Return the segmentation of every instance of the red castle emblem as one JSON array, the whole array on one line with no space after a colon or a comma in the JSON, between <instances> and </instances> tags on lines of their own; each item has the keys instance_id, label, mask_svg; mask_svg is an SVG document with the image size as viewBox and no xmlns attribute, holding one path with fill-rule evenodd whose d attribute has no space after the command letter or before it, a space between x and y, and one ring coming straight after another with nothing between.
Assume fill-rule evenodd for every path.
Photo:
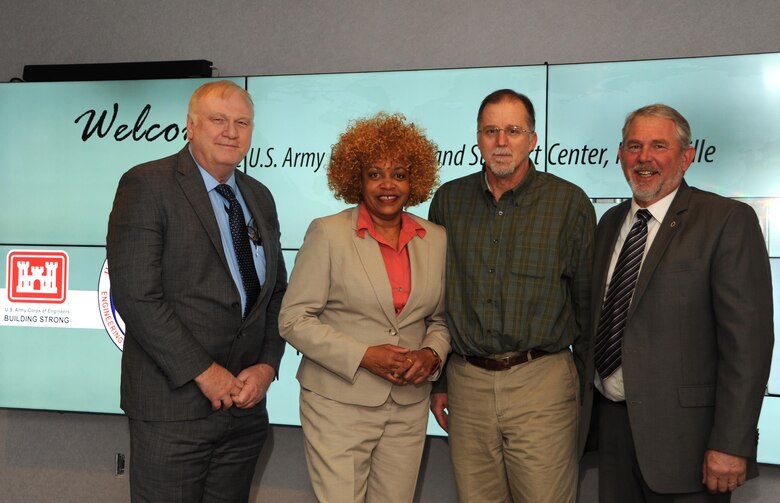
<instances>
[{"instance_id":1,"label":"red castle emblem","mask_svg":"<svg viewBox=\"0 0 780 503\"><path fill-rule=\"evenodd\" d=\"M8 297L11 302L44 303L62 303L66 300L68 267L68 255L63 251L41 251L11 250L7 256L7 287Z\"/></svg>"}]
</instances>

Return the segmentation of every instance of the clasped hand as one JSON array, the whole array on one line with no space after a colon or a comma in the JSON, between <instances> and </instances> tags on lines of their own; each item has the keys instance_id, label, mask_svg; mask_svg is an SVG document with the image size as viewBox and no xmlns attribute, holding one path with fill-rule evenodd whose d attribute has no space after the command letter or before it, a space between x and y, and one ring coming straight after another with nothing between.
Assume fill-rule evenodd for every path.
<instances>
[{"instance_id":1,"label":"clasped hand","mask_svg":"<svg viewBox=\"0 0 780 503\"><path fill-rule=\"evenodd\" d=\"M432 351L426 349L414 350L390 344L372 346L367 349L359 366L397 385L419 384L428 379L437 360Z\"/></svg>"},{"instance_id":2,"label":"clasped hand","mask_svg":"<svg viewBox=\"0 0 780 503\"><path fill-rule=\"evenodd\" d=\"M213 362L208 369L195 378L196 383L204 395L211 403L212 410L227 410L234 406L243 409L254 407L263 399L275 375L275 370L268 364L257 364L242 370L238 376L234 376L225 368Z\"/></svg>"}]
</instances>

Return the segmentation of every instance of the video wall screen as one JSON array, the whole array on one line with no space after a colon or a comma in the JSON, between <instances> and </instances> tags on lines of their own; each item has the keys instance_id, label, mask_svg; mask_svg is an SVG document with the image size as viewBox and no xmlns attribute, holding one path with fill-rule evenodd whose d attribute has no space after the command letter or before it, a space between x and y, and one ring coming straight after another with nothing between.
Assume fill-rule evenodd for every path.
<instances>
[{"instance_id":1,"label":"video wall screen","mask_svg":"<svg viewBox=\"0 0 780 503\"><path fill-rule=\"evenodd\" d=\"M311 219L341 211L348 206L334 198L328 188L325 173L332 146L354 119L372 116L378 112L401 113L424 128L428 137L438 144L441 167L440 177L443 182L480 170L482 160L476 145L476 114L482 98L494 90L504 87L522 89L533 101L541 105L545 102L546 70L544 66L523 67L317 75L306 76L303 83L300 76L254 77L248 79L248 89L255 102L256 126L253 137L253 146L246 158L246 172L267 185L275 195L287 193L293 186L296 197L276 197L279 214L286 224L282 231L282 245L286 248L299 248ZM541 142L544 136L545 119L543 109L537 120ZM428 202L409 210L424 217L428 214ZM266 121L270 117L284 119Z\"/></svg>"},{"instance_id":2,"label":"video wall screen","mask_svg":"<svg viewBox=\"0 0 780 503\"><path fill-rule=\"evenodd\" d=\"M476 114L481 98L496 89L511 88L527 94L536 105L538 146L531 157L538 167L579 184L592 198L598 216L630 195L616 158L626 113L645 104L662 101L679 109L690 120L698 156L685 178L690 184L750 203L759 215L774 269L780 264L780 178L775 174L780 157L780 54L568 65L231 78L250 92L255 103L255 126L252 147L240 168L267 185L275 196L281 222L283 251L289 271L311 220L346 208L328 191L325 174L331 147L353 120L380 112L401 113L422 127L438 146L442 182L480 170L482 161L476 146ZM189 95L207 79L176 80L0 84L0 250L7 266L0 271L0 407L119 413L119 374L124 325L111 300L109 267L105 262L106 223L120 175L136 164L175 153L186 144L185 121ZM299 425L296 374L299 357L289 346L277 381L268 395L272 423ZM780 385L780 352L777 348L761 421L760 461L780 463ZM444 435L431 418L428 433ZM409 210L426 217L427 203Z\"/></svg>"},{"instance_id":3,"label":"video wall screen","mask_svg":"<svg viewBox=\"0 0 780 503\"><path fill-rule=\"evenodd\" d=\"M630 193L619 168L617 152L621 137L620 132L627 113L647 104L666 103L679 110L691 123L693 145L698 149L694 162L686 174L687 182L702 189L733 197L776 197L780 192L780 179L777 175L778 152L780 148L780 125L775 114L780 108L780 77L779 54L549 66L549 139L547 153L547 170L584 187L591 197L629 197Z\"/></svg>"}]
</instances>

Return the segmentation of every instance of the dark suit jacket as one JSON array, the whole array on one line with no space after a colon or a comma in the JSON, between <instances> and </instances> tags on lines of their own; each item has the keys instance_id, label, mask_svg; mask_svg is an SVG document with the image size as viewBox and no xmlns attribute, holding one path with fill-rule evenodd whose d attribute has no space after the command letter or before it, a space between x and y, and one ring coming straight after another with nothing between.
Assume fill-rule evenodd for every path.
<instances>
[{"instance_id":1,"label":"dark suit jacket","mask_svg":"<svg viewBox=\"0 0 780 503\"><path fill-rule=\"evenodd\" d=\"M645 258L629 310L623 341L622 360L627 409L642 475L653 490L660 493L701 491L703 453L707 448L750 458L749 476L756 474L757 424L768 377L773 343L773 309L771 279L766 247L754 210L745 204L693 188L683 181ZM593 299L603 299L609 263L619 229L630 208L629 200L606 212L597 228L593 289ZM593 302L592 314L594 339L602 302ZM592 382L584 415L587 422L592 395ZM592 349L587 376L594 377Z\"/></svg>"},{"instance_id":2,"label":"dark suit jacket","mask_svg":"<svg viewBox=\"0 0 780 503\"><path fill-rule=\"evenodd\" d=\"M108 226L107 253L113 298L127 328L122 360L121 407L133 419L167 421L200 418L212 413L210 404L193 380L214 361L236 375L243 369L257 363L266 363L278 369L285 345L278 332L277 319L286 284L286 273L279 242L279 224L272 196L265 186L240 172L235 173L237 184L258 227L266 258L266 280L256 304L243 322L239 292L229 271L216 219L201 175L186 146L176 155L137 166L125 173L120 180ZM252 410L229 409L235 414L262 413L265 408L265 400Z\"/></svg>"}]
</instances>

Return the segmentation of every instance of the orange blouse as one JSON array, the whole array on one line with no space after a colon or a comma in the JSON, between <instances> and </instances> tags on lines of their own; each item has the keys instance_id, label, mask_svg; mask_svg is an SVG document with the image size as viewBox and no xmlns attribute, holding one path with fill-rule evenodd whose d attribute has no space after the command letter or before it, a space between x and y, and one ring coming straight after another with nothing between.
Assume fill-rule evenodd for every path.
<instances>
[{"instance_id":1,"label":"orange blouse","mask_svg":"<svg viewBox=\"0 0 780 503\"><path fill-rule=\"evenodd\" d=\"M364 204L360 203L357 225L357 232L359 237L364 238L366 232L378 242L389 279L391 287L396 316L400 313L408 300L411 289L411 269L407 245L415 236L424 237L427 231L405 212L402 213L401 229L399 237L398 250L389 245L383 237L376 232L375 226Z\"/></svg>"}]
</instances>

